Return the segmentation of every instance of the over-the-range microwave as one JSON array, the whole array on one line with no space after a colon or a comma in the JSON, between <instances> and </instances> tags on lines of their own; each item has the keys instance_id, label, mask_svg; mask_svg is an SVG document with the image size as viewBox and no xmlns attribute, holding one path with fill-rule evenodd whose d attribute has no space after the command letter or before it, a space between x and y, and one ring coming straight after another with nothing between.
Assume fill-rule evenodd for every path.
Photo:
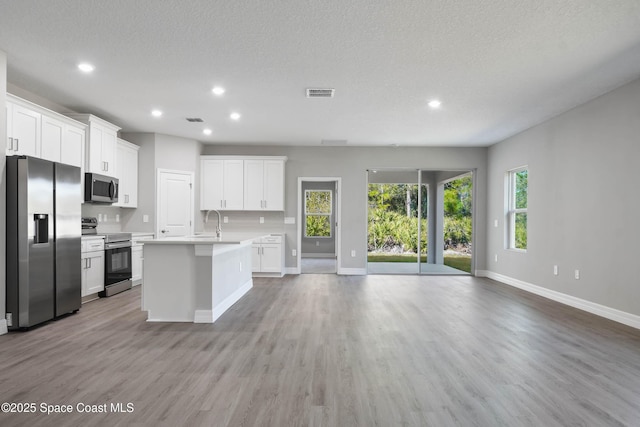
<instances>
[{"instance_id":1,"label":"over-the-range microwave","mask_svg":"<svg viewBox=\"0 0 640 427\"><path fill-rule=\"evenodd\" d=\"M85 173L85 194L84 198L85 202L98 203L114 203L118 201L119 181L117 178L91 173Z\"/></svg>"}]
</instances>

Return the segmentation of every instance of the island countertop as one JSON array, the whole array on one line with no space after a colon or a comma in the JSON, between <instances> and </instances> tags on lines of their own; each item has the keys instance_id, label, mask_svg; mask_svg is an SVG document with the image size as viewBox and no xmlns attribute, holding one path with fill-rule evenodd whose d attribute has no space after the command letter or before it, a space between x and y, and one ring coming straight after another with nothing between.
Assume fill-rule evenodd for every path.
<instances>
[{"instance_id":1,"label":"island countertop","mask_svg":"<svg viewBox=\"0 0 640 427\"><path fill-rule=\"evenodd\" d=\"M192 236L168 237L158 239L146 240L145 239L144 244L177 245L183 244L204 245L237 244L241 244L255 241L268 236L272 236L275 234L265 234L245 232L232 232L226 233L224 231L219 239L215 234L197 234Z\"/></svg>"}]
</instances>

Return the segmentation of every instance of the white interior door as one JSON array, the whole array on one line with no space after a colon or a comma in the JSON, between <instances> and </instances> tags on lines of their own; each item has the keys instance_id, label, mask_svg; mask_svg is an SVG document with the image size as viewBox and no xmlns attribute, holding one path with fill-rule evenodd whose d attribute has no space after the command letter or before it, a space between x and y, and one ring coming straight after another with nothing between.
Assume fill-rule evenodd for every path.
<instances>
[{"instance_id":1,"label":"white interior door","mask_svg":"<svg viewBox=\"0 0 640 427\"><path fill-rule=\"evenodd\" d=\"M193 234L192 226L193 222L193 173L189 172L160 170L158 170L157 219L156 223L157 229L156 235L159 237L182 236L187 236Z\"/></svg>"}]
</instances>

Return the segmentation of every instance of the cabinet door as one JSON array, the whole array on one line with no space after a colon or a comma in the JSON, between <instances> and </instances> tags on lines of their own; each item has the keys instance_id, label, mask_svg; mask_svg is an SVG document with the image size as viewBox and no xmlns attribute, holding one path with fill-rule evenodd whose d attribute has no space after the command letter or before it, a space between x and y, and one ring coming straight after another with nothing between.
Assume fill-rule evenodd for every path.
<instances>
[{"instance_id":1,"label":"cabinet door","mask_svg":"<svg viewBox=\"0 0 640 427\"><path fill-rule=\"evenodd\" d=\"M284 211L284 162L280 160L265 160L264 163L264 209L272 211Z\"/></svg>"},{"instance_id":2,"label":"cabinet door","mask_svg":"<svg viewBox=\"0 0 640 427\"><path fill-rule=\"evenodd\" d=\"M143 274L142 266L143 262L143 245L133 245L132 248L132 281L134 285L136 285L142 282Z\"/></svg>"},{"instance_id":3,"label":"cabinet door","mask_svg":"<svg viewBox=\"0 0 640 427\"><path fill-rule=\"evenodd\" d=\"M85 254L89 259L89 267L85 270L86 274L86 290L88 295L97 293L104 290L104 252L93 252Z\"/></svg>"},{"instance_id":4,"label":"cabinet door","mask_svg":"<svg viewBox=\"0 0 640 427\"><path fill-rule=\"evenodd\" d=\"M118 202L115 206L132 208L137 207L138 162L138 151L128 145L124 140L123 142L117 142L116 174L115 175L119 180L119 191Z\"/></svg>"},{"instance_id":5,"label":"cabinet door","mask_svg":"<svg viewBox=\"0 0 640 427\"><path fill-rule=\"evenodd\" d=\"M105 167L102 158L102 142L104 131L104 129L100 126L93 123L90 125L88 142L86 146L88 159L87 164L87 171L92 173L105 174Z\"/></svg>"},{"instance_id":6,"label":"cabinet door","mask_svg":"<svg viewBox=\"0 0 640 427\"><path fill-rule=\"evenodd\" d=\"M281 244L262 244L261 247L262 247L261 264L261 272L281 272L281 268L282 258L281 251L282 247Z\"/></svg>"},{"instance_id":7,"label":"cabinet door","mask_svg":"<svg viewBox=\"0 0 640 427\"><path fill-rule=\"evenodd\" d=\"M41 115L38 113L18 105L13 105L12 110L12 124L13 150L12 154L16 154L40 157L40 147Z\"/></svg>"},{"instance_id":8,"label":"cabinet door","mask_svg":"<svg viewBox=\"0 0 640 427\"><path fill-rule=\"evenodd\" d=\"M42 115L42 122L41 147L41 157L44 159L56 162L61 162L61 152L64 136L65 124L60 121L50 117Z\"/></svg>"},{"instance_id":9,"label":"cabinet door","mask_svg":"<svg viewBox=\"0 0 640 427\"><path fill-rule=\"evenodd\" d=\"M9 155L13 154L13 140L12 136L13 132L12 127L12 120L13 104L7 102L5 105L6 111L7 141L6 150L6 154Z\"/></svg>"},{"instance_id":10,"label":"cabinet door","mask_svg":"<svg viewBox=\"0 0 640 427\"><path fill-rule=\"evenodd\" d=\"M252 247L252 272L261 272L261 245L259 244L253 244Z\"/></svg>"},{"instance_id":11,"label":"cabinet door","mask_svg":"<svg viewBox=\"0 0 640 427\"><path fill-rule=\"evenodd\" d=\"M216 160L206 159L201 161L201 210L219 209L223 209L223 196L224 163L223 160Z\"/></svg>"},{"instance_id":12,"label":"cabinet door","mask_svg":"<svg viewBox=\"0 0 640 427\"><path fill-rule=\"evenodd\" d=\"M244 160L224 160L224 177L223 181L224 205L223 209L230 210L242 210L244 207L243 187L244 177Z\"/></svg>"},{"instance_id":13,"label":"cabinet door","mask_svg":"<svg viewBox=\"0 0 640 427\"><path fill-rule=\"evenodd\" d=\"M85 134L85 129L72 126L66 124L64 130L60 154L60 161L63 163L79 167L84 170L84 156Z\"/></svg>"},{"instance_id":14,"label":"cabinet door","mask_svg":"<svg viewBox=\"0 0 640 427\"><path fill-rule=\"evenodd\" d=\"M127 203L127 207L133 208L137 208L138 184L138 150L133 149L129 149L129 153L127 157L128 185L128 193L125 202Z\"/></svg>"},{"instance_id":15,"label":"cabinet door","mask_svg":"<svg viewBox=\"0 0 640 427\"><path fill-rule=\"evenodd\" d=\"M260 160L244 160L244 210L260 210L264 209L263 185L264 173L264 161Z\"/></svg>"},{"instance_id":16,"label":"cabinet door","mask_svg":"<svg viewBox=\"0 0 640 427\"><path fill-rule=\"evenodd\" d=\"M105 166L105 174L111 176L115 174L117 170L116 167L116 156L117 138L117 134L110 129L104 129L102 135L102 141L101 150L102 160Z\"/></svg>"}]
</instances>

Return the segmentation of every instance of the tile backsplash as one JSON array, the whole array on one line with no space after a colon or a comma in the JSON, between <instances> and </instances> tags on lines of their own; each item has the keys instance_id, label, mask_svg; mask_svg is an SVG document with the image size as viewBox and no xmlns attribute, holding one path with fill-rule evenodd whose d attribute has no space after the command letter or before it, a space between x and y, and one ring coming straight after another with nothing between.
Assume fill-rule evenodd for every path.
<instances>
[{"instance_id":1,"label":"tile backsplash","mask_svg":"<svg viewBox=\"0 0 640 427\"><path fill-rule=\"evenodd\" d=\"M108 205L104 205L85 203L83 203L81 212L83 217L95 217L99 220L97 229L99 233L103 233L118 232L122 231L121 214L121 208Z\"/></svg>"},{"instance_id":2,"label":"tile backsplash","mask_svg":"<svg viewBox=\"0 0 640 427\"><path fill-rule=\"evenodd\" d=\"M220 211L222 222L222 230L230 232L252 232L267 233L284 233L284 212L254 211ZM203 211L197 212L202 218L204 228L202 231L208 233L215 233L218 218L216 213L211 211L209 215L208 222L204 222L207 214ZM225 217L229 220L226 224L224 221ZM261 217L264 221L261 223Z\"/></svg>"}]
</instances>

